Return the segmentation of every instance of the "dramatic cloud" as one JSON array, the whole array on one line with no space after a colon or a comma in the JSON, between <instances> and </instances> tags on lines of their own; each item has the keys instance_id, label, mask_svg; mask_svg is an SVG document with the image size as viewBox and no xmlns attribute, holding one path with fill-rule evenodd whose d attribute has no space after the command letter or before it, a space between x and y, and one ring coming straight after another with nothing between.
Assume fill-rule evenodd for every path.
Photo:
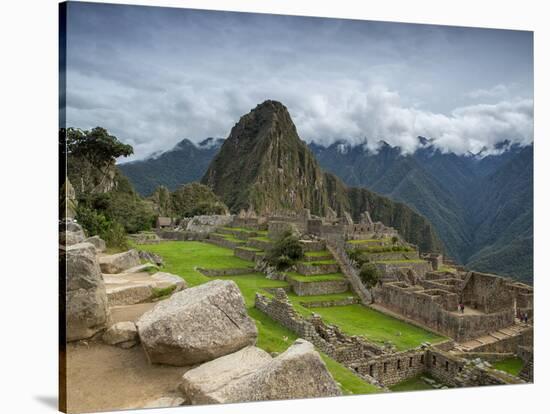
<instances>
[{"instance_id":1,"label":"dramatic cloud","mask_svg":"<svg viewBox=\"0 0 550 414\"><path fill-rule=\"evenodd\" d=\"M208 137L225 137L241 116L266 99L277 99L287 106L303 139L327 144L339 140L366 144L374 150L379 139L412 152L418 144L417 135L430 137L441 150L461 153L489 148L504 140L525 144L531 142L533 117L532 34L527 32L367 22L281 16L77 3L69 3L67 43L67 124L87 129L100 124L136 149L136 157L169 148L185 137L196 142Z\"/></svg>"}]
</instances>

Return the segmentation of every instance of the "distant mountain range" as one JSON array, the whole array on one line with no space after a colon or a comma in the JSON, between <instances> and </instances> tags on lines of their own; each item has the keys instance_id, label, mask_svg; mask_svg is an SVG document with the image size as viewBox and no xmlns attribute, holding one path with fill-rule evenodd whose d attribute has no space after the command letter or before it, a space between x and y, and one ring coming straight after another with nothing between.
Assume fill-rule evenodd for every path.
<instances>
[{"instance_id":1,"label":"distant mountain range","mask_svg":"<svg viewBox=\"0 0 550 414\"><path fill-rule=\"evenodd\" d=\"M158 186L163 185L173 192L182 184L200 180L210 163L219 150L224 139L208 138L197 144L187 139L182 140L170 150L153 154L144 159L123 163L118 165L120 169L132 182L137 192L143 196L150 196Z\"/></svg>"},{"instance_id":2,"label":"distant mountain range","mask_svg":"<svg viewBox=\"0 0 550 414\"><path fill-rule=\"evenodd\" d=\"M327 146L312 143L308 146L314 156L309 162L318 162L323 169L336 175L348 186L364 187L397 201L404 202L427 218L433 225L449 256L473 269L512 276L532 283L533 263L533 146L521 147L503 141L492 155L444 153L434 147L428 139L419 136L419 149L412 154L403 155L400 149L382 142L377 151L370 151L363 145L351 145L343 141ZM132 182L139 193L149 195L161 184L174 191L181 184L200 180L219 151L225 140L210 138L198 144L183 140L171 150L137 161L121 164L120 168ZM252 166L243 161L233 176L237 181L252 173ZM230 157L250 159L250 148L242 153ZM231 191L234 196L241 192Z\"/></svg>"},{"instance_id":3,"label":"distant mountain range","mask_svg":"<svg viewBox=\"0 0 550 414\"><path fill-rule=\"evenodd\" d=\"M377 152L369 151L360 145L353 146L340 141L329 146L323 146L312 143L310 147L323 168L339 176L348 185L363 186L396 200L404 202L426 216L435 227L446 248L447 253L457 261L473 269L507 275L531 282L533 270L533 146L521 147L507 143L501 144L500 153L493 155L458 155L451 153L443 153L435 148L426 139L420 138L422 145L414 154L403 155L399 149L383 143Z\"/></svg>"}]
</instances>

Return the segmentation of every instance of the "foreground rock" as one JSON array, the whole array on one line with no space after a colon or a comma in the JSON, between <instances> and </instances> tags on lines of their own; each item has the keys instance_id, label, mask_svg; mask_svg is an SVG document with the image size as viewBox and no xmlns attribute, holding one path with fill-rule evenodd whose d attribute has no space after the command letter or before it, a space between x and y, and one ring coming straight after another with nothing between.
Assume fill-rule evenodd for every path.
<instances>
[{"instance_id":1,"label":"foreground rock","mask_svg":"<svg viewBox=\"0 0 550 414\"><path fill-rule=\"evenodd\" d=\"M125 322L120 322L113 325L108 328L103 335L102 338L104 342L110 345L115 345L126 349L135 346L139 340L136 327L134 323L129 321Z\"/></svg>"},{"instance_id":2,"label":"foreground rock","mask_svg":"<svg viewBox=\"0 0 550 414\"><path fill-rule=\"evenodd\" d=\"M158 266L163 266L164 262L162 257L160 255L147 251L140 250L138 252L140 259L149 262L156 264Z\"/></svg>"},{"instance_id":3,"label":"foreground rock","mask_svg":"<svg viewBox=\"0 0 550 414\"><path fill-rule=\"evenodd\" d=\"M70 341L88 338L106 327L108 319L107 297L104 282L100 270L95 251L95 247L89 243L81 243L66 247L65 253L67 272L67 296L66 307L67 329L67 340Z\"/></svg>"},{"instance_id":4,"label":"foreground rock","mask_svg":"<svg viewBox=\"0 0 550 414\"><path fill-rule=\"evenodd\" d=\"M98 252L102 252L106 250L106 245L105 241L98 236L97 235L95 236L89 237L84 240L86 242L93 244Z\"/></svg>"},{"instance_id":5,"label":"foreground rock","mask_svg":"<svg viewBox=\"0 0 550 414\"><path fill-rule=\"evenodd\" d=\"M99 261L102 273L116 274L119 273L136 266L140 265L140 260L139 255L137 251L133 249L122 253L107 255L100 257Z\"/></svg>"},{"instance_id":6,"label":"foreground rock","mask_svg":"<svg viewBox=\"0 0 550 414\"><path fill-rule=\"evenodd\" d=\"M151 276L147 273L139 273L105 274L104 277L106 287L109 306L132 305L145 302L149 302L157 298L187 288L186 282L179 276L163 272L158 272Z\"/></svg>"},{"instance_id":7,"label":"foreground rock","mask_svg":"<svg viewBox=\"0 0 550 414\"><path fill-rule=\"evenodd\" d=\"M191 370L184 374L179 388L192 404L206 404L218 402L216 398L216 392L224 387L230 382L248 375L270 363L273 359L268 353L259 348L252 346L248 346L234 353L221 357L203 364L196 368Z\"/></svg>"},{"instance_id":8,"label":"foreground rock","mask_svg":"<svg viewBox=\"0 0 550 414\"><path fill-rule=\"evenodd\" d=\"M323 362L311 343L304 340L299 339L286 351L274 359L264 352L255 348L246 348L238 352L207 363L184 374L180 388L192 404L215 403L226 403L286 399L324 397L341 395L341 391L331 376Z\"/></svg>"},{"instance_id":9,"label":"foreground rock","mask_svg":"<svg viewBox=\"0 0 550 414\"><path fill-rule=\"evenodd\" d=\"M232 281L215 280L174 294L168 299L160 302L152 309L144 314L136 323L141 342L150 362L181 366L189 365L210 360L236 351L246 346L254 344L257 336L257 330L254 322L247 314L243 298L236 284Z\"/></svg>"}]
</instances>

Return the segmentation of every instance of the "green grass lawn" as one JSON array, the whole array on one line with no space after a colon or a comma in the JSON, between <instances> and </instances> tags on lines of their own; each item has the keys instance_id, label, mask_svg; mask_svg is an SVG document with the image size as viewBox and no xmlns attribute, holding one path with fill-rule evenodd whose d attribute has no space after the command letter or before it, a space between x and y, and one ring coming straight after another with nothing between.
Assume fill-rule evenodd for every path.
<instances>
[{"instance_id":1,"label":"green grass lawn","mask_svg":"<svg viewBox=\"0 0 550 414\"><path fill-rule=\"evenodd\" d=\"M397 384L393 386L389 387L391 391L396 392L409 391L430 390L435 389L420 378L423 377L432 378L427 374L421 374L421 375L408 379Z\"/></svg>"},{"instance_id":2,"label":"green grass lawn","mask_svg":"<svg viewBox=\"0 0 550 414\"><path fill-rule=\"evenodd\" d=\"M268 235L262 235L264 236L251 237L250 240L255 240L267 242L271 242L271 240L266 236Z\"/></svg>"},{"instance_id":3,"label":"green grass lawn","mask_svg":"<svg viewBox=\"0 0 550 414\"><path fill-rule=\"evenodd\" d=\"M321 251L317 251L305 252L305 256L312 257L320 257L329 256L331 255L329 251L325 250Z\"/></svg>"},{"instance_id":4,"label":"green grass lawn","mask_svg":"<svg viewBox=\"0 0 550 414\"><path fill-rule=\"evenodd\" d=\"M287 294L292 303L293 301L300 302L306 302L329 301L342 300L351 297L357 297L354 293L350 291L347 292L334 294L323 295L305 296L298 296L292 292Z\"/></svg>"},{"instance_id":5,"label":"green grass lawn","mask_svg":"<svg viewBox=\"0 0 550 414\"><path fill-rule=\"evenodd\" d=\"M247 261L234 256L233 250L202 242L186 241L168 241L157 244L135 246L138 248L156 253L163 257L165 264L162 269L163 271L175 274L184 278L191 287L206 282L212 279L203 275L194 268L199 267L213 269L236 268L251 268L251 263Z\"/></svg>"},{"instance_id":6,"label":"green grass lawn","mask_svg":"<svg viewBox=\"0 0 550 414\"><path fill-rule=\"evenodd\" d=\"M322 260L311 262L301 262L304 264L313 266L317 266L331 264L337 264L336 260L332 259L328 259L326 260Z\"/></svg>"},{"instance_id":7,"label":"green grass lawn","mask_svg":"<svg viewBox=\"0 0 550 414\"><path fill-rule=\"evenodd\" d=\"M523 361L517 357L509 358L496 362L492 363L492 366L496 369L506 372L512 375L517 376L521 370L523 366Z\"/></svg>"},{"instance_id":8,"label":"green grass lawn","mask_svg":"<svg viewBox=\"0 0 550 414\"><path fill-rule=\"evenodd\" d=\"M162 256L165 262L163 270L181 276L192 286L213 280L197 272L194 267L218 268L235 268L249 266L249 262L235 257L232 250L202 242L182 241L168 241L153 245L140 245L138 248L156 253ZM282 287L288 284L283 281L277 281L266 279L264 275L259 273L252 273L244 275L220 277L216 279L230 279L235 281L243 294L249 315L255 320L258 331L257 346L269 352L284 352L293 342L297 337L293 332L280 325L253 307L256 292L261 291L265 288ZM340 385L344 394L365 394L379 392L378 388L362 380L342 365L325 355L321 355L333 377ZM311 312L300 306L301 310Z\"/></svg>"},{"instance_id":9,"label":"green grass lawn","mask_svg":"<svg viewBox=\"0 0 550 414\"><path fill-rule=\"evenodd\" d=\"M447 338L435 334L382 313L358 304L345 306L324 308L311 308L310 310L322 316L323 320L327 323L339 326L343 331L351 335L355 335L362 336L371 341L380 345L387 341L391 341L399 351L413 348L418 346L425 342L429 342L433 344L440 342Z\"/></svg>"}]
</instances>

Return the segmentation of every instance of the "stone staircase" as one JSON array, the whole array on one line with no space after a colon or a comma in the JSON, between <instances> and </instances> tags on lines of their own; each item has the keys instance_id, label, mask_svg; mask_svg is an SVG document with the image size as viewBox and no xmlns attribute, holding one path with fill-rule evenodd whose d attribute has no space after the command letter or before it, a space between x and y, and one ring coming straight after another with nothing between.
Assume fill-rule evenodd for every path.
<instances>
[{"instance_id":1,"label":"stone staircase","mask_svg":"<svg viewBox=\"0 0 550 414\"><path fill-rule=\"evenodd\" d=\"M530 326L523 324L517 323L508 327L497 330L477 338L459 343L456 344L455 349L461 352L474 352L479 349L498 342L504 340L520 335L526 330L531 328Z\"/></svg>"},{"instance_id":2,"label":"stone staircase","mask_svg":"<svg viewBox=\"0 0 550 414\"><path fill-rule=\"evenodd\" d=\"M360 299L363 305L369 305L372 301L372 294L363 284L355 267L344 249L345 243L332 240L328 240L326 243L326 247L331 253L339 265L341 271L350 283L353 290Z\"/></svg>"}]
</instances>

